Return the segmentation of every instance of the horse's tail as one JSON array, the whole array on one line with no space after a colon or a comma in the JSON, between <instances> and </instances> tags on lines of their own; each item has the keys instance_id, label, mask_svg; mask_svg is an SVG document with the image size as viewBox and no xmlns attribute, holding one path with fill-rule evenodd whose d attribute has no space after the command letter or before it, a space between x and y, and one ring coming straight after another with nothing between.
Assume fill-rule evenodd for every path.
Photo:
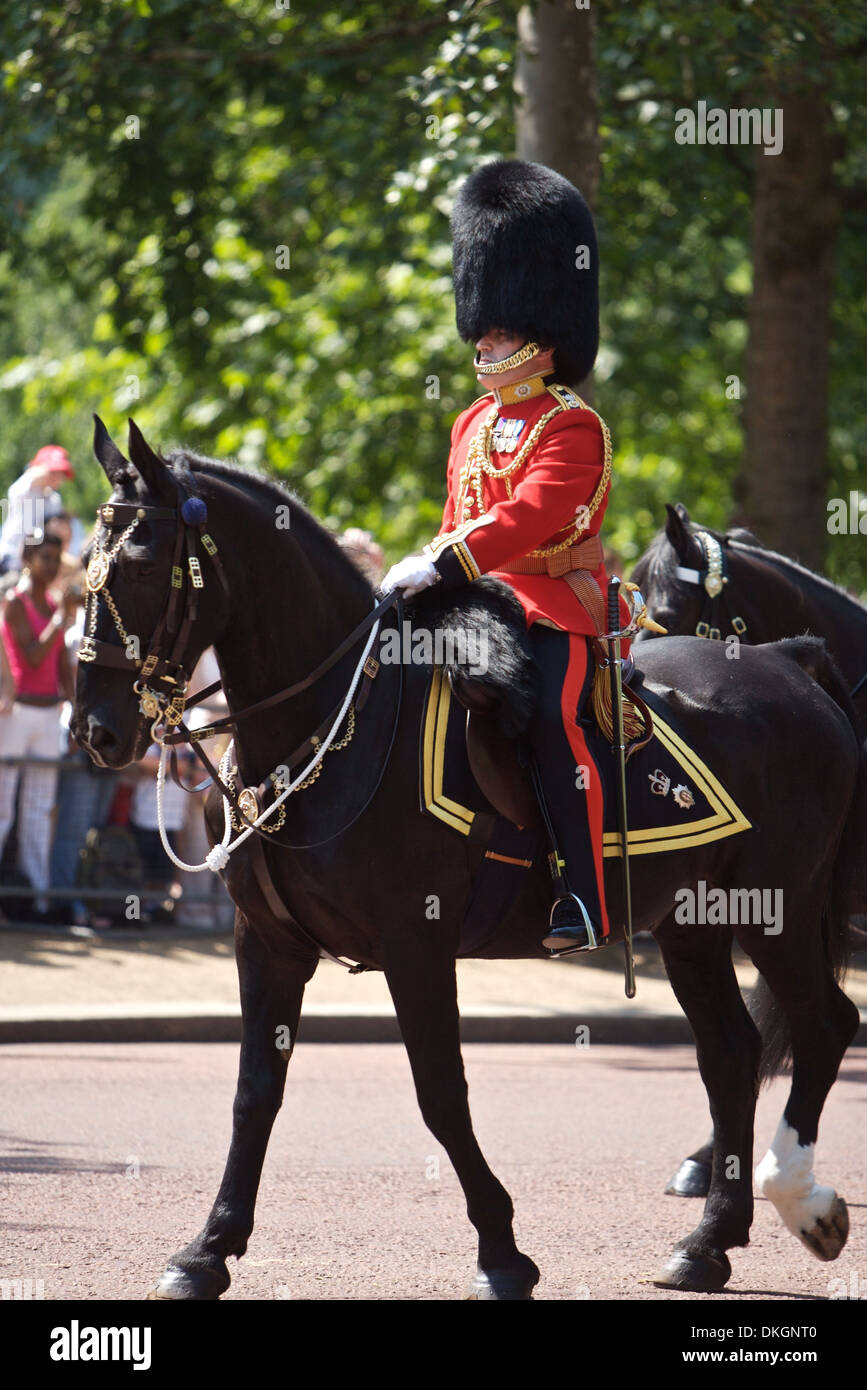
<instances>
[{"instance_id":1,"label":"horse's tail","mask_svg":"<svg viewBox=\"0 0 867 1390\"><path fill-rule=\"evenodd\" d=\"M834 861L829 889L822 913L822 930L825 955L835 980L840 983L845 976L852 948L848 917L864 899L863 867L867 857L867 747L862 741L863 731L844 680L821 638L799 637L785 639L774 644L811 676L830 696L846 716L853 732L853 755L856 759L856 779L850 812L845 818ZM791 1045L787 1022L764 980L761 976L749 1002L750 1013L762 1036L761 1078L766 1080L779 1073L790 1061Z\"/></svg>"}]
</instances>

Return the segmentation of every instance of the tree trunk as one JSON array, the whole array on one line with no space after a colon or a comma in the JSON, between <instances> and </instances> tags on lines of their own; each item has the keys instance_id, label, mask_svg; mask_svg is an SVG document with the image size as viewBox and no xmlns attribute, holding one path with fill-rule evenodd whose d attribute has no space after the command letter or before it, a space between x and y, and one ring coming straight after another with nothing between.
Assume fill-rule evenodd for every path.
<instances>
[{"instance_id":1,"label":"tree trunk","mask_svg":"<svg viewBox=\"0 0 867 1390\"><path fill-rule=\"evenodd\" d=\"M520 10L518 20L519 46L515 77L516 107L516 141L518 157L547 165L566 177L580 189L591 208L595 205L599 181L599 146L595 74L593 17L590 8L578 10L573 0L538 0Z\"/></svg>"},{"instance_id":2,"label":"tree trunk","mask_svg":"<svg viewBox=\"0 0 867 1390\"><path fill-rule=\"evenodd\" d=\"M748 313L744 465L737 491L746 523L771 547L793 555L811 568L822 568L826 536L828 362L834 243L841 210L833 181L834 142L824 94L812 89L777 100L783 111L783 149L777 156L767 155L757 146L753 217L754 286Z\"/></svg>"},{"instance_id":3,"label":"tree trunk","mask_svg":"<svg viewBox=\"0 0 867 1390\"><path fill-rule=\"evenodd\" d=\"M600 164L595 71L594 30L591 9L576 9L575 0L537 0L521 8L518 18L519 43L514 82L516 97L516 146L518 158L547 165L571 181L581 191L591 209L595 206L599 183ZM582 385L582 396L592 402L592 374Z\"/></svg>"}]
</instances>

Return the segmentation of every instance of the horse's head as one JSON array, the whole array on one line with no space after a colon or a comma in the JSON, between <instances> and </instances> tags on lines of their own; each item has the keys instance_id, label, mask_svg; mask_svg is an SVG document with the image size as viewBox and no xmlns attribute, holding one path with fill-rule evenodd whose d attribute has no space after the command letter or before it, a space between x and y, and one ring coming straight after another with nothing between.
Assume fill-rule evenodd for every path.
<instances>
[{"instance_id":1,"label":"horse's head","mask_svg":"<svg viewBox=\"0 0 867 1390\"><path fill-rule=\"evenodd\" d=\"M680 568L700 573L707 569L707 557L701 544L691 529L688 511L681 503L666 505L667 520L664 527L635 565L632 577L639 586L653 619L666 628L669 635L693 635L702 612L706 594L700 582L692 582L677 574ZM642 628L636 640L649 640L657 634Z\"/></svg>"},{"instance_id":2,"label":"horse's head","mask_svg":"<svg viewBox=\"0 0 867 1390\"><path fill-rule=\"evenodd\" d=\"M182 455L168 463L152 450L132 420L129 424L129 461L124 457L97 418L93 449L113 488L110 499L98 509L98 527L84 555L87 577L84 637L80 651L71 732L98 764L119 768L142 757L152 740L151 727L160 718L170 720L183 707L179 698L202 651L216 640L226 620L225 597L211 567L206 502Z\"/></svg>"}]
</instances>

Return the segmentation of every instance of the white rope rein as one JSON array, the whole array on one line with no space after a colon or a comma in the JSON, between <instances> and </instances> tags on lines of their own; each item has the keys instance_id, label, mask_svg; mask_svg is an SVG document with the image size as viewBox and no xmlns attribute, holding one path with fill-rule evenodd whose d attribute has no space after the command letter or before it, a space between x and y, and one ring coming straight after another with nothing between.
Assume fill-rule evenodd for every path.
<instances>
[{"instance_id":1,"label":"white rope rein","mask_svg":"<svg viewBox=\"0 0 867 1390\"><path fill-rule=\"evenodd\" d=\"M194 865L187 864L176 856L168 840L165 827L163 796L165 781L165 767L170 748L162 745L157 777L157 794L158 826L163 847L170 860L181 870L194 873L208 869L216 873L228 866L230 854L265 822L320 763L328 751L352 701L364 665L379 631L381 620L377 618L358 662L342 705L329 732L308 764L260 816L230 843L232 829L230 802L223 796L225 829L221 842L212 847L202 864Z\"/></svg>"}]
</instances>

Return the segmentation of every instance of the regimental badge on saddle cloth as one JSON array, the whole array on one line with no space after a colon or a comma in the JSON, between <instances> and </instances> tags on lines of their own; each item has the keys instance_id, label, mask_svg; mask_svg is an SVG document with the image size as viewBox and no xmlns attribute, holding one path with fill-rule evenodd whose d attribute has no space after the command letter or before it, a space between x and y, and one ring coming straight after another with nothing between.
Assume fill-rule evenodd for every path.
<instances>
[{"instance_id":1,"label":"regimental badge on saddle cloth","mask_svg":"<svg viewBox=\"0 0 867 1390\"><path fill-rule=\"evenodd\" d=\"M526 424L526 420L504 417L499 417L492 432L492 449L497 452L512 452L516 449L519 437Z\"/></svg>"}]
</instances>

